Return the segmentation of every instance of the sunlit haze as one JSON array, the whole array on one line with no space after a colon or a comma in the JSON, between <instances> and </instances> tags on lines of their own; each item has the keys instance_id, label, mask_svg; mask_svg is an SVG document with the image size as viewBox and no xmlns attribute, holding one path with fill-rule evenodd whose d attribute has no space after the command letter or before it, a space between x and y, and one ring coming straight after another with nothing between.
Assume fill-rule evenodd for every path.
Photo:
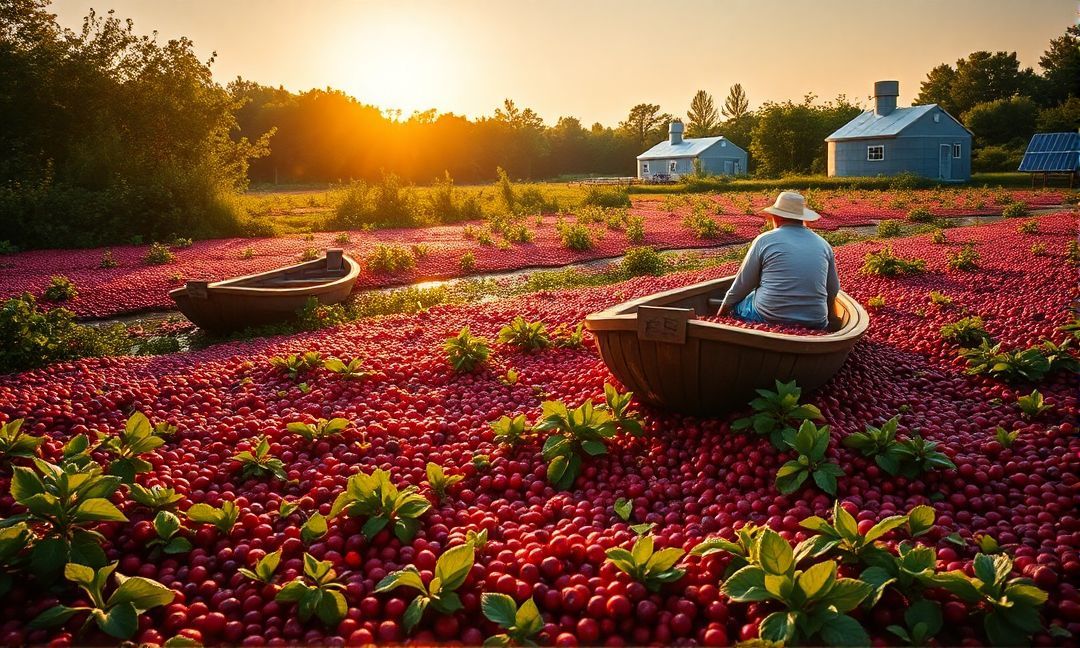
<instances>
[{"instance_id":1,"label":"sunlit haze","mask_svg":"<svg viewBox=\"0 0 1080 648\"><path fill-rule=\"evenodd\" d=\"M157 30L162 37L189 36L202 56L217 51L214 76L224 83L238 76L295 91L333 86L384 109L400 109L404 115L430 108L472 117L490 114L505 97L536 110L550 125L562 114L614 126L636 102L659 103L664 111L682 115L697 88L722 98L732 83L744 84L753 108L766 100L796 99L810 91L826 99L842 93L865 104L875 79L899 79L902 104L910 103L927 71L935 64L954 61L978 49L1016 51L1023 65L1035 67L1047 42L1076 20L1078 5L1074 0L969 0L900 2L778 1L673 2L553 0L542 2L341 2L294 3L277 0L150 2L143 0L61 0L52 5L62 24L75 28L91 7L134 19L137 32Z\"/></svg>"}]
</instances>

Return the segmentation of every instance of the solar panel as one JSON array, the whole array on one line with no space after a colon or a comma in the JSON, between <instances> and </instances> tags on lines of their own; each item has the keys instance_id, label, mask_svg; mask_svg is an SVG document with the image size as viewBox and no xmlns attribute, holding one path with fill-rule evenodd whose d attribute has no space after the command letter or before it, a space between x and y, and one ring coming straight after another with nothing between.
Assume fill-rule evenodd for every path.
<instances>
[{"instance_id":1,"label":"solar panel","mask_svg":"<svg viewBox=\"0 0 1080 648\"><path fill-rule=\"evenodd\" d=\"M1019 171L1028 172L1071 173L1080 169L1080 133L1074 132L1064 133L1038 133L1033 136L1030 142L1019 167Z\"/></svg>"}]
</instances>

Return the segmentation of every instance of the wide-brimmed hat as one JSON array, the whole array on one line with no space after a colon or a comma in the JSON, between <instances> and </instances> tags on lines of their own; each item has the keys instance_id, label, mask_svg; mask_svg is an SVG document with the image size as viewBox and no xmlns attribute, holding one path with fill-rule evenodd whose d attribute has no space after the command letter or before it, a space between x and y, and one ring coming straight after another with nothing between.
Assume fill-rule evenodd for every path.
<instances>
[{"instance_id":1,"label":"wide-brimmed hat","mask_svg":"<svg viewBox=\"0 0 1080 648\"><path fill-rule=\"evenodd\" d=\"M809 222L817 220L821 217L819 214L807 208L805 199L801 194L791 191L784 191L779 194L773 206L767 207L761 211L784 218Z\"/></svg>"}]
</instances>

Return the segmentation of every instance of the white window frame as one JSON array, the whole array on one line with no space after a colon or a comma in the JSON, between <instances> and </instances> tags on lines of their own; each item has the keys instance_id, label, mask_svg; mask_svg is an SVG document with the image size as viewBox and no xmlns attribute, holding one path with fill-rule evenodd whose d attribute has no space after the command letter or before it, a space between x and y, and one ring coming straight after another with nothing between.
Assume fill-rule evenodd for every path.
<instances>
[{"instance_id":1,"label":"white window frame","mask_svg":"<svg viewBox=\"0 0 1080 648\"><path fill-rule=\"evenodd\" d=\"M867 161L884 161L885 157L885 148L883 144L877 145L867 145ZM880 157L873 157L871 152L875 150L879 151Z\"/></svg>"},{"instance_id":2,"label":"white window frame","mask_svg":"<svg viewBox=\"0 0 1080 648\"><path fill-rule=\"evenodd\" d=\"M673 160L669 162L669 173L673 173L677 172L677 160Z\"/></svg>"},{"instance_id":3,"label":"white window frame","mask_svg":"<svg viewBox=\"0 0 1080 648\"><path fill-rule=\"evenodd\" d=\"M961 143L953 143L952 148L952 155L953 159L960 159L962 154L962 147Z\"/></svg>"},{"instance_id":4,"label":"white window frame","mask_svg":"<svg viewBox=\"0 0 1080 648\"><path fill-rule=\"evenodd\" d=\"M642 162L642 173L644 174L648 174L649 172L649 162L645 161L646 162Z\"/></svg>"}]
</instances>

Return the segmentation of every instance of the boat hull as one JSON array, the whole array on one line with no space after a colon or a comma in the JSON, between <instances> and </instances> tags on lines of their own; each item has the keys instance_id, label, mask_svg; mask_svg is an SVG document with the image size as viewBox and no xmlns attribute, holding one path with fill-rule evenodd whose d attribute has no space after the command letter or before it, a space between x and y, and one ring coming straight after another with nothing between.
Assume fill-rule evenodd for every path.
<instances>
[{"instance_id":1,"label":"boat hull","mask_svg":"<svg viewBox=\"0 0 1080 648\"><path fill-rule=\"evenodd\" d=\"M822 387L842 367L855 343L863 336L869 324L869 315L855 300L842 291L837 298L829 334L817 336L802 336L773 333L692 319L697 315L713 314L734 277L727 277L627 302L585 318L585 327L593 333L604 361L614 375L642 401L658 407L695 415L712 415L743 407L756 396L757 388L773 388L776 380L795 381L806 392Z\"/></svg>"},{"instance_id":2,"label":"boat hull","mask_svg":"<svg viewBox=\"0 0 1080 648\"><path fill-rule=\"evenodd\" d=\"M319 271L327 266L325 258L256 275L212 283L194 282L170 292L180 311L201 329L216 334L225 334L250 327L278 324L292 320L298 311L313 297L322 305L338 304L349 296L359 273L359 265L345 255L341 260L341 269L327 277L319 277Z\"/></svg>"}]
</instances>

